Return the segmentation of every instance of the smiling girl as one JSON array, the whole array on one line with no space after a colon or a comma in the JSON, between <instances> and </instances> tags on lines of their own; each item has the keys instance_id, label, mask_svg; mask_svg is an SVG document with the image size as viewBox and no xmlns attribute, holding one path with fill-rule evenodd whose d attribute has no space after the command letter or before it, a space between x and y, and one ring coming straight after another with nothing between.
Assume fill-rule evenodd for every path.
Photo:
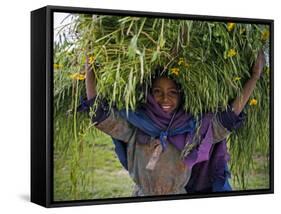
<instances>
[{"instance_id":1,"label":"smiling girl","mask_svg":"<svg viewBox=\"0 0 281 214\"><path fill-rule=\"evenodd\" d=\"M246 82L240 95L228 106L227 110L216 113L206 113L200 118L196 120L192 115L184 111L182 106L183 101L181 94L180 86L171 78L166 70L158 70L152 84L151 90L147 97L147 101L134 112L118 111L114 108L110 110L106 102L101 100L99 105L92 120L97 128L111 136L115 145L115 150L122 165L128 170L131 177L136 184L134 196L145 196L156 195L179 194L197 192L211 192L232 191L228 182L229 174L227 166L227 162L229 158L225 140L231 131L239 127L243 120L243 116L242 111L254 89L257 81L259 79L265 63L264 55L261 50L252 69L252 77ZM94 102L96 98L96 88L94 72L89 67L86 62L86 84L87 100L83 105L88 110Z\"/></svg>"}]
</instances>

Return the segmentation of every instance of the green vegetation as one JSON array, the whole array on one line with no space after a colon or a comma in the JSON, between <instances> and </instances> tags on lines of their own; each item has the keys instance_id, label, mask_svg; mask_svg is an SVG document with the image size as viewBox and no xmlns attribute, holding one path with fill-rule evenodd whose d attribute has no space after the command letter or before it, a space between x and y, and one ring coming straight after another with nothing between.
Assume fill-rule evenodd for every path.
<instances>
[{"instance_id":1,"label":"green vegetation","mask_svg":"<svg viewBox=\"0 0 281 214\"><path fill-rule=\"evenodd\" d=\"M100 132L93 127L91 130L86 132L84 136L79 138L79 142L77 143L73 140L70 127L64 134L62 131L55 133L56 139L54 159L54 201L79 200L124 197L129 197L132 195L133 187L133 183L126 170L123 169L114 151L114 146L110 137ZM63 126L70 123L65 119L60 118L56 121L60 121ZM64 136L67 140L63 140ZM59 130L57 125L57 130Z\"/></svg>"},{"instance_id":2,"label":"green vegetation","mask_svg":"<svg viewBox=\"0 0 281 214\"><path fill-rule=\"evenodd\" d=\"M109 139L95 129L87 116L76 112L80 97L85 95L85 71L84 64L87 56L97 78L97 95L105 98L111 106L134 110L140 103L144 102L151 84L151 80L155 68L160 65L168 69L171 75L182 87L186 101L183 108L197 116L207 111L217 112L219 108L224 109L230 101L239 94L245 81L249 78L251 67L259 50L263 48L268 57L269 37L269 26L265 25L238 23L215 22L169 19L158 19L134 17L93 16L89 15L76 15L72 17L72 23L61 27L59 40L54 46L54 79L55 147L54 154L55 178L55 200L64 200L85 199L130 196L132 189L132 182L116 159L113 146ZM262 78L259 82L245 110L247 117L243 128L232 134L228 140L231 157L231 169L233 176L233 183L236 189L262 188L268 186L269 125L269 109L270 69L268 63Z\"/></svg>"}]
</instances>

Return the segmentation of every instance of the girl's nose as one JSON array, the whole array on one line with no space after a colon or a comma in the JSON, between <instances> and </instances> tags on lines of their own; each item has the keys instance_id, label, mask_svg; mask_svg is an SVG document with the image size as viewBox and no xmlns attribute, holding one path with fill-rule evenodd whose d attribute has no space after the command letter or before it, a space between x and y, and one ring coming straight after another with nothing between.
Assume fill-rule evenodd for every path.
<instances>
[{"instance_id":1,"label":"girl's nose","mask_svg":"<svg viewBox=\"0 0 281 214\"><path fill-rule=\"evenodd\" d=\"M164 102L168 100L168 96L167 93L163 93L163 97L162 97Z\"/></svg>"}]
</instances>

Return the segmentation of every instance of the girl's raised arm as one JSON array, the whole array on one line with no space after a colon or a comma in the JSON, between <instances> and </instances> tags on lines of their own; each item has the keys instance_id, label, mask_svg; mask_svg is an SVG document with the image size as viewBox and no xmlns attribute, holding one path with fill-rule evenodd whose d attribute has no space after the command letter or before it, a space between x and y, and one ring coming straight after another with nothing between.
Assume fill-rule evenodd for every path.
<instances>
[{"instance_id":1,"label":"girl's raised arm","mask_svg":"<svg viewBox=\"0 0 281 214\"><path fill-rule=\"evenodd\" d=\"M87 56L86 59L85 67L86 73L86 79L85 81L86 85L86 89L87 99L89 100L95 97L96 95L96 80L95 75L90 65L89 64L89 59Z\"/></svg>"},{"instance_id":2,"label":"girl's raised arm","mask_svg":"<svg viewBox=\"0 0 281 214\"><path fill-rule=\"evenodd\" d=\"M245 84L242 90L241 95L236 97L236 98L232 104L232 109L236 115L239 115L248 101L256 85L256 83L260 77L261 74L263 70L263 68L265 64L265 59L264 52L261 50L260 50L257 57L256 61L252 69L252 73L251 77Z\"/></svg>"}]
</instances>

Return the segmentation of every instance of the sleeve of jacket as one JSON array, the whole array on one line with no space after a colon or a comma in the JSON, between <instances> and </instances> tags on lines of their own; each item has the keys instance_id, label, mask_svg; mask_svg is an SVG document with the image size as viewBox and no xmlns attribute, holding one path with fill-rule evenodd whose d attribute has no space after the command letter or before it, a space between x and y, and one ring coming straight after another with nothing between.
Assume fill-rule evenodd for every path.
<instances>
[{"instance_id":1,"label":"sleeve of jacket","mask_svg":"<svg viewBox=\"0 0 281 214\"><path fill-rule=\"evenodd\" d=\"M79 106L77 110L79 112L86 112L90 113L91 117L91 119L96 128L116 139L126 142L128 142L133 135L135 131L136 128L132 127L125 119L120 116L118 111L113 108L110 109L106 101L104 100L99 100L98 105L94 109L93 106L97 98L95 96L93 99L87 100L81 100L81 104ZM94 110L95 111L91 112L91 107L93 111Z\"/></svg>"},{"instance_id":2,"label":"sleeve of jacket","mask_svg":"<svg viewBox=\"0 0 281 214\"><path fill-rule=\"evenodd\" d=\"M226 138L231 132L241 127L246 117L245 113L243 112L242 112L238 115L235 114L232 110L231 106L228 106L226 110L218 112L213 118L212 122L213 127L213 131L214 143L219 142Z\"/></svg>"}]
</instances>

